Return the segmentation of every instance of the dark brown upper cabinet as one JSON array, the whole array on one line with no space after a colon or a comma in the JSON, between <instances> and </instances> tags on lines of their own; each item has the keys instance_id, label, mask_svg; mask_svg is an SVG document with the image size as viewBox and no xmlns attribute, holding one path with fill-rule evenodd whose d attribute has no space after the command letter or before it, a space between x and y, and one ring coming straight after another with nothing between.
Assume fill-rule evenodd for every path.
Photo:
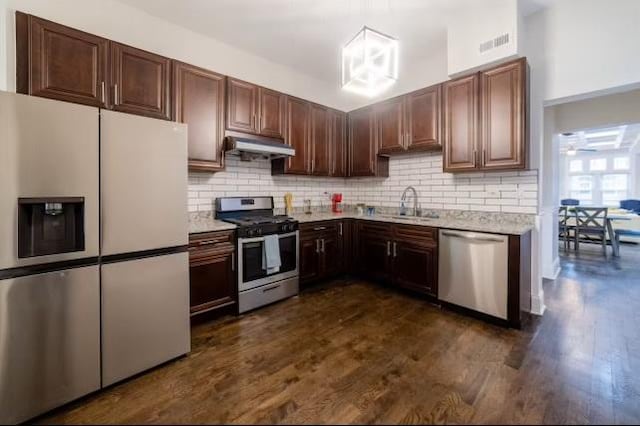
<instances>
[{"instance_id":1,"label":"dark brown upper cabinet","mask_svg":"<svg viewBox=\"0 0 640 426\"><path fill-rule=\"evenodd\" d=\"M347 118L345 113L333 110L329 112L330 118L330 142L331 146L330 151L330 176L337 177L346 177L348 172L347 155L347 148L346 125Z\"/></svg>"},{"instance_id":2,"label":"dark brown upper cabinet","mask_svg":"<svg viewBox=\"0 0 640 426\"><path fill-rule=\"evenodd\" d=\"M286 95L275 91L257 86L237 79L228 78L227 129L240 132L256 134L269 137L284 138L285 121L285 103Z\"/></svg>"},{"instance_id":3,"label":"dark brown upper cabinet","mask_svg":"<svg viewBox=\"0 0 640 426\"><path fill-rule=\"evenodd\" d=\"M444 96L445 111L444 162L444 170L450 172L523 169L527 167L528 133L527 86L527 66L526 59L522 58L476 74L445 83Z\"/></svg>"},{"instance_id":4,"label":"dark brown upper cabinet","mask_svg":"<svg viewBox=\"0 0 640 426\"><path fill-rule=\"evenodd\" d=\"M378 154L390 154L405 151L406 143L406 135L404 123L405 107L404 97L398 97L375 105L375 119L377 131L378 145Z\"/></svg>"},{"instance_id":5,"label":"dark brown upper cabinet","mask_svg":"<svg viewBox=\"0 0 640 426\"><path fill-rule=\"evenodd\" d=\"M224 154L223 145L224 135L225 97L226 85L225 76L181 62L173 61L173 104L174 120L188 125L188 147L189 169L195 171L217 172L224 169Z\"/></svg>"},{"instance_id":6,"label":"dark brown upper cabinet","mask_svg":"<svg viewBox=\"0 0 640 426\"><path fill-rule=\"evenodd\" d=\"M452 80L444 84L444 140L443 167L446 172L474 171L480 165L477 154L478 136L478 74Z\"/></svg>"},{"instance_id":7,"label":"dark brown upper cabinet","mask_svg":"<svg viewBox=\"0 0 640 426\"><path fill-rule=\"evenodd\" d=\"M481 156L482 168L486 170L521 169L526 168L526 151L528 146L526 93L527 65L525 58L480 73L481 113L480 128Z\"/></svg>"},{"instance_id":8,"label":"dark brown upper cabinet","mask_svg":"<svg viewBox=\"0 0 640 426\"><path fill-rule=\"evenodd\" d=\"M310 108L311 126L311 136L310 140L312 149L311 168L311 174L321 176L328 176L330 172L330 151L331 147L330 140L330 116L329 109L320 105L311 104Z\"/></svg>"},{"instance_id":9,"label":"dark brown upper cabinet","mask_svg":"<svg viewBox=\"0 0 640 426\"><path fill-rule=\"evenodd\" d=\"M437 85L414 92L405 96L406 145L406 149L412 151L430 151L442 149L442 85Z\"/></svg>"},{"instance_id":10,"label":"dark brown upper cabinet","mask_svg":"<svg viewBox=\"0 0 640 426\"><path fill-rule=\"evenodd\" d=\"M258 121L258 132L260 135L277 138L283 138L285 125L284 122L284 113L286 96L282 93L261 87L258 93L259 104Z\"/></svg>"},{"instance_id":11,"label":"dark brown upper cabinet","mask_svg":"<svg viewBox=\"0 0 640 426\"><path fill-rule=\"evenodd\" d=\"M312 149L310 143L310 138L311 110L310 103L304 100L292 97L287 97L285 104L286 121L285 142L295 149L295 156L286 159L282 161L284 169L280 171L282 173L307 175L311 173L312 159ZM275 160L272 164L276 164Z\"/></svg>"},{"instance_id":12,"label":"dark brown upper cabinet","mask_svg":"<svg viewBox=\"0 0 640 426\"><path fill-rule=\"evenodd\" d=\"M17 91L21 93L100 107L104 107L108 101L107 86L109 40L32 16L16 12L17 80Z\"/></svg>"},{"instance_id":13,"label":"dark brown upper cabinet","mask_svg":"<svg viewBox=\"0 0 640 426\"><path fill-rule=\"evenodd\" d=\"M111 41L110 45L111 57L111 82L113 93L111 100L112 110L162 119L170 119L170 78L171 60L162 56Z\"/></svg>"},{"instance_id":14,"label":"dark brown upper cabinet","mask_svg":"<svg viewBox=\"0 0 640 426\"><path fill-rule=\"evenodd\" d=\"M227 119L226 123L227 129L242 132L257 133L258 87L252 84L232 78L227 78L228 86L227 91L228 95L227 106Z\"/></svg>"},{"instance_id":15,"label":"dark brown upper cabinet","mask_svg":"<svg viewBox=\"0 0 640 426\"><path fill-rule=\"evenodd\" d=\"M349 139L349 176L388 176L388 158L377 156L377 137L375 129L375 111L373 107L367 107L349 113L348 124L349 131L348 135Z\"/></svg>"},{"instance_id":16,"label":"dark brown upper cabinet","mask_svg":"<svg viewBox=\"0 0 640 426\"><path fill-rule=\"evenodd\" d=\"M428 151L441 150L442 146L441 135L441 86L437 85L382 102L375 105L376 115L376 125L378 141L378 154L387 155L409 151Z\"/></svg>"}]
</instances>

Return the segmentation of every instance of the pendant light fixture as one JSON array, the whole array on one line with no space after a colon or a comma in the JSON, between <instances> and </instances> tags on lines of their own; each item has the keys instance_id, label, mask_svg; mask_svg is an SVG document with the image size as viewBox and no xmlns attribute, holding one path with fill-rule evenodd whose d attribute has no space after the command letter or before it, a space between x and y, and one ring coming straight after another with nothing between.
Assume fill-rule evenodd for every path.
<instances>
[{"instance_id":1,"label":"pendant light fixture","mask_svg":"<svg viewBox=\"0 0 640 426\"><path fill-rule=\"evenodd\" d=\"M398 40L394 38L374 30L365 26L342 49L342 89L369 97L373 97L383 92L396 82L398 78Z\"/></svg>"}]
</instances>

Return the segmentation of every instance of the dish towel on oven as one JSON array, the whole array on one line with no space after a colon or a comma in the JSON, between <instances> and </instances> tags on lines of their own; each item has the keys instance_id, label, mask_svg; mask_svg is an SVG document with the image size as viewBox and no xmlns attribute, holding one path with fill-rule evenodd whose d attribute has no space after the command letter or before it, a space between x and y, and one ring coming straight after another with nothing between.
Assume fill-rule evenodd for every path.
<instances>
[{"instance_id":1,"label":"dish towel on oven","mask_svg":"<svg viewBox=\"0 0 640 426\"><path fill-rule=\"evenodd\" d=\"M264 237L263 252L262 265L262 269L266 271L268 275L273 274L278 272L281 266L280 250L279 243L279 239L278 235L269 235Z\"/></svg>"}]
</instances>

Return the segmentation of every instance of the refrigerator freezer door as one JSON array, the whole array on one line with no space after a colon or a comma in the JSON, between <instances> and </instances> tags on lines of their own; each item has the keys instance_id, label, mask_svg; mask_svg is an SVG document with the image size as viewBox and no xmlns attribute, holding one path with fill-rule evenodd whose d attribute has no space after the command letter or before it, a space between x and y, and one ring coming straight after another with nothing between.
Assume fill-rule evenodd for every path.
<instances>
[{"instance_id":1,"label":"refrigerator freezer door","mask_svg":"<svg viewBox=\"0 0 640 426\"><path fill-rule=\"evenodd\" d=\"M99 268L97 265L4 280L0 281L0 424L11 424L24 421L100 388L100 359Z\"/></svg>"},{"instance_id":2,"label":"refrigerator freezer door","mask_svg":"<svg viewBox=\"0 0 640 426\"><path fill-rule=\"evenodd\" d=\"M183 124L102 110L101 115L101 156L102 236L101 255L126 253L184 245L188 243L187 186L187 129Z\"/></svg>"},{"instance_id":3,"label":"refrigerator freezer door","mask_svg":"<svg viewBox=\"0 0 640 426\"><path fill-rule=\"evenodd\" d=\"M0 270L15 267L98 256L98 200L99 110L95 108L41 98L0 91L0 219ZM84 197L84 250L52 255L18 258L18 198L48 198L53 197Z\"/></svg>"},{"instance_id":4,"label":"refrigerator freezer door","mask_svg":"<svg viewBox=\"0 0 640 426\"><path fill-rule=\"evenodd\" d=\"M177 254L153 257L102 265L102 310L103 386L107 386L184 354L190 350L188 254L184 252Z\"/></svg>"}]
</instances>

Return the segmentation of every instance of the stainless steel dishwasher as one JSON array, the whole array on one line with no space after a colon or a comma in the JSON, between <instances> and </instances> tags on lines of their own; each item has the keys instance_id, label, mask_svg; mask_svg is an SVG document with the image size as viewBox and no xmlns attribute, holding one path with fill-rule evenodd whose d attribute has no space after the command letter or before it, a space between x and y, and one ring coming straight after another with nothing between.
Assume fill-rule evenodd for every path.
<instances>
[{"instance_id":1,"label":"stainless steel dishwasher","mask_svg":"<svg viewBox=\"0 0 640 426\"><path fill-rule=\"evenodd\" d=\"M508 263L508 237L503 235L445 230L440 230L439 247L439 286L438 294L440 300L499 318L507 319Z\"/></svg>"}]
</instances>

